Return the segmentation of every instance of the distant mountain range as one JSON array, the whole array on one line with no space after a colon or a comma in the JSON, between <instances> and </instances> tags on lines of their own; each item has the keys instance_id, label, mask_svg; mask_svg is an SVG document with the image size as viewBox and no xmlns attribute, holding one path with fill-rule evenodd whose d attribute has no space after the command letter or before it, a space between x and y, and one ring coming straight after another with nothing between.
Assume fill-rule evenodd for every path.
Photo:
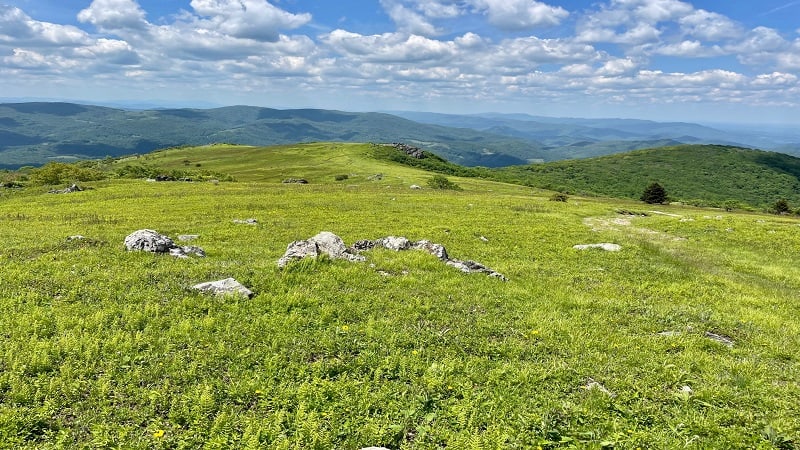
<instances>
[{"instance_id":1,"label":"distant mountain range","mask_svg":"<svg viewBox=\"0 0 800 450\"><path fill-rule=\"evenodd\" d=\"M757 126L720 125L721 128L682 122L660 122L632 119L600 119L560 118L519 114L507 114L491 113L471 115L460 115L397 111L392 111L391 114L419 122L452 127L459 127L511 136L535 142L548 152L553 152L561 157L548 160L591 157L631 150L678 144L708 144L731 145L777 151L800 156L800 128Z\"/></svg>"},{"instance_id":2,"label":"distant mountain range","mask_svg":"<svg viewBox=\"0 0 800 450\"><path fill-rule=\"evenodd\" d=\"M73 160L147 152L162 148L223 142L250 145L264 145L319 141L360 142L403 142L423 148L461 165L495 167L595 156L681 143L708 143L750 146L800 155L800 134L795 141L750 131L737 133L691 123L665 123L637 120L611 119L565 119L514 114L454 115L413 112L363 113L313 109L282 110L247 106L236 106L207 109L155 109L139 110L54 102L0 103L0 167L15 168L24 165L36 165L55 160Z\"/></svg>"}]
</instances>

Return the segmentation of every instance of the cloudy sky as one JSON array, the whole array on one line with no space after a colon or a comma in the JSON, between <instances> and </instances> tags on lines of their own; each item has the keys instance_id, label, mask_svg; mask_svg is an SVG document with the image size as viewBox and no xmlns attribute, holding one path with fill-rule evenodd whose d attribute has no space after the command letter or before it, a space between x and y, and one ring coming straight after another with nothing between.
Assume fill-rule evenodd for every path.
<instances>
[{"instance_id":1,"label":"cloudy sky","mask_svg":"<svg viewBox=\"0 0 800 450\"><path fill-rule=\"evenodd\" d=\"M89 102L140 101L166 105L244 104L282 108L313 107L358 111L407 110L446 112L520 112L555 116L647 118L669 120L800 123L800 0L201 0L0 0L0 98L37 98L77 100Z\"/></svg>"}]
</instances>

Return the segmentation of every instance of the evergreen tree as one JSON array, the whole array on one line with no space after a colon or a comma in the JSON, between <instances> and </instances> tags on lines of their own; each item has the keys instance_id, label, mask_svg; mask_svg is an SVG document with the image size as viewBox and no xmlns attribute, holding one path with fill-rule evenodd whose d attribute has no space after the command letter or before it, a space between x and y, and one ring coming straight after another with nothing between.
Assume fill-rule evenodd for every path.
<instances>
[{"instance_id":1,"label":"evergreen tree","mask_svg":"<svg viewBox=\"0 0 800 450\"><path fill-rule=\"evenodd\" d=\"M646 188L642 195L640 199L645 202L649 204L661 204L667 202L667 196L666 191L658 182L653 182Z\"/></svg>"}]
</instances>

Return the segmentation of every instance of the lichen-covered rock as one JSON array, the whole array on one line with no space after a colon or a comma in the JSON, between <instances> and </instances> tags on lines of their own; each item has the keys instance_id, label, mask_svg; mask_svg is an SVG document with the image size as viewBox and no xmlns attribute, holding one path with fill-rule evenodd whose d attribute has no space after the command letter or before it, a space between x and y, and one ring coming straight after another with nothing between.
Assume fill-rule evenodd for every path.
<instances>
[{"instance_id":1,"label":"lichen-covered rock","mask_svg":"<svg viewBox=\"0 0 800 450\"><path fill-rule=\"evenodd\" d=\"M191 255L201 257L205 257L206 255L204 251L201 247L193 246L187 246L179 247L177 246L169 250L171 256L182 258L187 258Z\"/></svg>"},{"instance_id":2,"label":"lichen-covered rock","mask_svg":"<svg viewBox=\"0 0 800 450\"><path fill-rule=\"evenodd\" d=\"M403 237L392 236L388 236L380 239L375 242L376 246L377 246L396 251L407 250L411 248L411 242L407 238Z\"/></svg>"},{"instance_id":3,"label":"lichen-covered rock","mask_svg":"<svg viewBox=\"0 0 800 450\"><path fill-rule=\"evenodd\" d=\"M342 239L338 236L331 232L323 231L308 240L316 243L319 252L324 253L333 258L341 258L348 250Z\"/></svg>"},{"instance_id":4,"label":"lichen-covered rock","mask_svg":"<svg viewBox=\"0 0 800 450\"><path fill-rule=\"evenodd\" d=\"M176 246L172 239L153 230L147 229L142 229L134 232L127 236L124 241L124 245L128 251L143 251L157 253L167 253Z\"/></svg>"},{"instance_id":5,"label":"lichen-covered rock","mask_svg":"<svg viewBox=\"0 0 800 450\"><path fill-rule=\"evenodd\" d=\"M278 267L283 269L290 261L310 257L317 257L322 254L328 255L331 259L344 259L355 262L366 260L363 256L355 254L346 246L341 238L333 233L324 231L307 240L296 241L289 244L285 253L278 261Z\"/></svg>"},{"instance_id":6,"label":"lichen-covered rock","mask_svg":"<svg viewBox=\"0 0 800 450\"><path fill-rule=\"evenodd\" d=\"M455 259L450 259L445 261L446 264L450 266L458 269L465 273L484 273L491 277L500 279L507 282L507 278L503 275L477 262L469 260L463 261Z\"/></svg>"},{"instance_id":7,"label":"lichen-covered rock","mask_svg":"<svg viewBox=\"0 0 800 450\"><path fill-rule=\"evenodd\" d=\"M353 253L370 250L374 248L376 244L374 241L366 239L357 241L350 247L350 251Z\"/></svg>"},{"instance_id":8,"label":"lichen-covered rock","mask_svg":"<svg viewBox=\"0 0 800 450\"><path fill-rule=\"evenodd\" d=\"M312 257L316 258L319 254L319 253L316 243L309 240L301 240L299 241L295 241L289 244L285 253L278 261L278 267L283 268L292 261L308 257Z\"/></svg>"},{"instance_id":9,"label":"lichen-covered rock","mask_svg":"<svg viewBox=\"0 0 800 450\"><path fill-rule=\"evenodd\" d=\"M254 294L252 291L233 278L228 278L226 279L202 283L192 286L192 289L219 296L244 296L250 299Z\"/></svg>"},{"instance_id":10,"label":"lichen-covered rock","mask_svg":"<svg viewBox=\"0 0 800 450\"><path fill-rule=\"evenodd\" d=\"M433 243L427 240L420 240L412 244L412 248L418 250L422 250L434 256L443 261L445 261L449 259L447 252L444 246L440 244Z\"/></svg>"}]
</instances>

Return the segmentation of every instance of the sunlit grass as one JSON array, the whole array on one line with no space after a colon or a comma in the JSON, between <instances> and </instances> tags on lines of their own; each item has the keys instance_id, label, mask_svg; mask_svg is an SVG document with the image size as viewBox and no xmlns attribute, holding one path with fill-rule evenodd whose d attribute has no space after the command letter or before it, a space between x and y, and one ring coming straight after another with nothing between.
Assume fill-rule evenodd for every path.
<instances>
[{"instance_id":1,"label":"sunlit grass","mask_svg":"<svg viewBox=\"0 0 800 450\"><path fill-rule=\"evenodd\" d=\"M214 162L204 149L154 155L169 164L186 159L235 176L236 183L148 183L140 179L91 182L93 190L63 196L32 189L0 199L0 294L2 346L0 353L0 448L109 447L134 448L360 448L374 444L394 448L685 448L792 448L800 437L800 376L796 254L800 244L800 221L780 217L665 206L658 209L673 214L630 218L630 225L615 224L618 209L648 211L645 205L614 200L571 197L566 203L549 201L551 194L522 187L451 177L464 191L409 190L410 183L424 185L430 174L365 158L364 147L346 146L329 166L319 159L332 144L314 144L267 156L261 153ZM465 275L422 252L370 251L364 264L325 260L296 263L281 271L275 265L289 242L310 237L323 230L335 232L348 243L395 234L444 244L452 257L479 261L510 278L506 283L477 274ZM123 251L123 237L142 227L170 235L195 234L209 257L184 260ZM205 297L189 289L193 284L232 276L257 292L253 299ZM573 244L613 242L623 245L622 252L576 251ZM310 185L281 185L286 176L308 177ZM612 224L594 232L585 219L598 218ZM733 347L708 338L707 332L731 338ZM236 219L257 218L258 226L233 224ZM372 172L386 175L379 181L365 180ZM354 174L347 181L334 181L339 173ZM66 241L78 233L87 240Z\"/></svg>"}]
</instances>

